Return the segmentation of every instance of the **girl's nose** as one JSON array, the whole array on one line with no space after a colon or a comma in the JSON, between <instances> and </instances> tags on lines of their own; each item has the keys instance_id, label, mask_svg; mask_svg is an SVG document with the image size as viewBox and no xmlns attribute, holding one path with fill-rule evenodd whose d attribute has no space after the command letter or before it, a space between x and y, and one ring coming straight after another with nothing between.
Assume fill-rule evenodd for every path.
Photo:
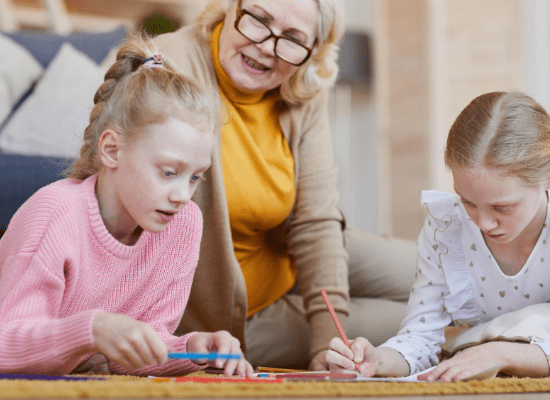
<instances>
[{"instance_id":1,"label":"girl's nose","mask_svg":"<svg viewBox=\"0 0 550 400\"><path fill-rule=\"evenodd\" d=\"M478 226L481 230L486 232L497 227L498 223L497 219L493 217L490 213L486 213L480 212L478 218L477 224Z\"/></svg>"},{"instance_id":2,"label":"girl's nose","mask_svg":"<svg viewBox=\"0 0 550 400\"><path fill-rule=\"evenodd\" d=\"M190 189L188 184L184 184L186 185L180 185L172 190L169 196L169 200L174 203L187 204L190 200L191 196Z\"/></svg>"}]
</instances>

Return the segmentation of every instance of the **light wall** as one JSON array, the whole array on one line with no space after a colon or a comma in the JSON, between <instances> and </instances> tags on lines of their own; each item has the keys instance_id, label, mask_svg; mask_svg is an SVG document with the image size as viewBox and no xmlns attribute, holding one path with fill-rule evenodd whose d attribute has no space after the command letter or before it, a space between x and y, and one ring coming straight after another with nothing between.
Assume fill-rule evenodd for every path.
<instances>
[{"instance_id":1,"label":"light wall","mask_svg":"<svg viewBox=\"0 0 550 400\"><path fill-rule=\"evenodd\" d=\"M379 209L380 205L379 190L379 152L376 117L376 106L373 85L367 86L350 85L345 83L340 83L332 90L330 99L331 123L335 161L339 169L338 182L338 189L340 196L339 206L344 214L349 225L367 232L380 233ZM346 18L346 29L352 31L366 33L372 41L375 28L375 18L376 0L345 0ZM372 64L370 71L375 70ZM373 63L373 58L368 61Z\"/></svg>"},{"instance_id":2,"label":"light wall","mask_svg":"<svg viewBox=\"0 0 550 400\"><path fill-rule=\"evenodd\" d=\"M377 104L379 108L377 132L383 144L382 153L388 157L380 162L381 174L387 178L381 181L380 197L388 200L389 207L381 210L387 223L381 227L382 231L396 236L414 239L420 230L425 214L420 205L421 190L430 189L452 191L452 181L443 164L443 153L448 130L459 112L475 97L486 92L498 90L520 90L524 88L523 67L531 61L524 56L522 46L525 25L530 23L524 18L525 1L518 0L377 0L381 18L376 21L377 49Z\"/></svg>"}]
</instances>

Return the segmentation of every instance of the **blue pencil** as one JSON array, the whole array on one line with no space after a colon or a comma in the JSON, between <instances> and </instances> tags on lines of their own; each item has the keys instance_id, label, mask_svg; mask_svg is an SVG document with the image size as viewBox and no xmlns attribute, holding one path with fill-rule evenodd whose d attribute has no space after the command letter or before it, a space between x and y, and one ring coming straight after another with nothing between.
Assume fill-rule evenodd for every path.
<instances>
[{"instance_id":1,"label":"blue pencil","mask_svg":"<svg viewBox=\"0 0 550 400\"><path fill-rule=\"evenodd\" d=\"M240 354L233 354L211 353L168 353L168 358L179 359L191 359L189 360L200 359L212 360L221 359L239 359L243 356Z\"/></svg>"}]
</instances>

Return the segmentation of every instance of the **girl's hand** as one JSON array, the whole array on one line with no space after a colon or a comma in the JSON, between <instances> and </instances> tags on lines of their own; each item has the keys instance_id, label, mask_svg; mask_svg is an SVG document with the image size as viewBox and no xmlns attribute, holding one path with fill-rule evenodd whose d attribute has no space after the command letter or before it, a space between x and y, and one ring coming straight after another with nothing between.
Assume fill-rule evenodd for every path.
<instances>
[{"instance_id":1,"label":"girl's hand","mask_svg":"<svg viewBox=\"0 0 550 400\"><path fill-rule=\"evenodd\" d=\"M108 367L108 361L106 357L102 354L96 353L77 367L70 373L79 374L87 374L106 375L110 374Z\"/></svg>"},{"instance_id":2,"label":"girl's hand","mask_svg":"<svg viewBox=\"0 0 550 400\"><path fill-rule=\"evenodd\" d=\"M212 333L200 332L196 333L189 337L187 344L187 352L192 353L207 353L211 352L235 354L242 354L239 340L232 336L226 331L220 331ZM251 377L253 373L253 369L249 362L242 358L238 359L233 359L203 360L209 365L213 367L223 369L226 376L231 376L235 373L240 377ZM197 360L197 364L205 364L199 362L202 360Z\"/></svg>"},{"instance_id":3,"label":"girl's hand","mask_svg":"<svg viewBox=\"0 0 550 400\"><path fill-rule=\"evenodd\" d=\"M496 347L497 343L486 343L480 345L468 348L458 353L453 357L440 363L436 368L425 374L418 375L419 380L433 381L437 380L446 381L455 381L464 380L472 376L484 371L497 365L502 365L502 361L498 357L498 352Z\"/></svg>"},{"instance_id":4,"label":"girl's hand","mask_svg":"<svg viewBox=\"0 0 550 400\"><path fill-rule=\"evenodd\" d=\"M329 370L329 365L327 361L326 360L326 356L327 350L325 350L320 352L312 358L312 359L309 366L309 370L318 371L325 371Z\"/></svg>"},{"instance_id":5,"label":"girl's hand","mask_svg":"<svg viewBox=\"0 0 550 400\"><path fill-rule=\"evenodd\" d=\"M130 370L154 364L162 364L167 361L168 353L168 348L153 328L146 323L138 321L126 315L103 312L98 312L94 317L92 327L95 344L99 351L108 359L117 363Z\"/></svg>"},{"instance_id":6,"label":"girl's hand","mask_svg":"<svg viewBox=\"0 0 550 400\"><path fill-rule=\"evenodd\" d=\"M333 373L348 373L356 371L356 363L360 365L361 376L372 377L378 372L378 367L382 361L379 350L370 343L367 339L360 337L350 341L351 347L349 349L339 337L334 337L329 344L329 349L326 355L326 360L329 366L329 370Z\"/></svg>"}]
</instances>

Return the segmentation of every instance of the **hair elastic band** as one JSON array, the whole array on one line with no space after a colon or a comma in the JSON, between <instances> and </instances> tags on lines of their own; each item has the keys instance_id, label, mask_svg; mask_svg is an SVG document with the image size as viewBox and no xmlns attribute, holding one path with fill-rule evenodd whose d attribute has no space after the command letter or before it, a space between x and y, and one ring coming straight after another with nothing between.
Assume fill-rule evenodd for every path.
<instances>
[{"instance_id":1,"label":"hair elastic band","mask_svg":"<svg viewBox=\"0 0 550 400\"><path fill-rule=\"evenodd\" d=\"M162 55L158 54L143 60L142 65L141 65L143 69L158 68L158 67L162 68L163 66L164 61L165 61Z\"/></svg>"}]
</instances>

